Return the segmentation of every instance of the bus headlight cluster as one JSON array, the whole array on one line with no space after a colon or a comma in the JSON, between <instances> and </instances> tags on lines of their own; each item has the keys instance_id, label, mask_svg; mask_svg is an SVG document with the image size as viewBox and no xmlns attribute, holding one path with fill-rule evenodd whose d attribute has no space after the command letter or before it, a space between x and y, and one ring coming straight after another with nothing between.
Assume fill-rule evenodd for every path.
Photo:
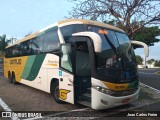
<instances>
[{"instance_id":1,"label":"bus headlight cluster","mask_svg":"<svg viewBox=\"0 0 160 120\"><path fill-rule=\"evenodd\" d=\"M96 89L96 90L101 92L105 94L111 95L115 92L109 89L105 88L104 88L100 86L96 85L92 85L92 88Z\"/></svg>"}]
</instances>

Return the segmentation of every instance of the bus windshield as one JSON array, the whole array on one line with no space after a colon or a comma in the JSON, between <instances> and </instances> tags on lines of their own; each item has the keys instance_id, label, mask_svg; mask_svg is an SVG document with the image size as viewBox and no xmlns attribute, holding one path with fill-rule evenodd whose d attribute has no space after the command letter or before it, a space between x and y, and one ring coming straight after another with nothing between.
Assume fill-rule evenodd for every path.
<instances>
[{"instance_id":1,"label":"bus windshield","mask_svg":"<svg viewBox=\"0 0 160 120\"><path fill-rule=\"evenodd\" d=\"M91 31L95 32L99 34L102 40L102 51L99 53L95 53L95 65L97 73L100 75L109 77L110 76L112 80L112 82L115 77L116 82L118 80L119 80L123 82L126 82L134 80L137 75L136 74L136 64L135 55L132 47L128 37L125 33L120 32L111 30L108 29L95 26L88 26L88 30Z\"/></svg>"}]
</instances>

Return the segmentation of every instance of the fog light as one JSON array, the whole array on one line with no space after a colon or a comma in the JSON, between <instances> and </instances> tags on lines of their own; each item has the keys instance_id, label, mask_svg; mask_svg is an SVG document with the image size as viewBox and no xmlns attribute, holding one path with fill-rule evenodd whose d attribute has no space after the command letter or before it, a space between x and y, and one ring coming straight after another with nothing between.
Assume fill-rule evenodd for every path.
<instances>
[{"instance_id":1,"label":"fog light","mask_svg":"<svg viewBox=\"0 0 160 120\"><path fill-rule=\"evenodd\" d=\"M105 105L108 105L108 101L102 100L101 98L101 102Z\"/></svg>"}]
</instances>

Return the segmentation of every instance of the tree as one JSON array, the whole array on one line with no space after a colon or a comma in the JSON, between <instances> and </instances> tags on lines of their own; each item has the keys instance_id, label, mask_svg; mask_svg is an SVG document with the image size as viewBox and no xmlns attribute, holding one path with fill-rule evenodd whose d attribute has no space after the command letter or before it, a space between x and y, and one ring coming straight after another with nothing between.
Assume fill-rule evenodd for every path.
<instances>
[{"instance_id":1,"label":"tree","mask_svg":"<svg viewBox=\"0 0 160 120\"><path fill-rule=\"evenodd\" d=\"M105 21L108 19L114 19L124 31L128 34L130 38L132 38L132 34L136 31L142 28L146 25L155 24L160 24L160 7L159 9L160 1L158 0L67 0L77 5L69 12L70 16L70 18L83 18L88 19Z\"/></svg>"},{"instance_id":2,"label":"tree","mask_svg":"<svg viewBox=\"0 0 160 120\"><path fill-rule=\"evenodd\" d=\"M8 43L11 41L7 39L5 34L1 36L0 37L0 50L2 53L3 56L4 54L5 48L8 44Z\"/></svg>"},{"instance_id":3,"label":"tree","mask_svg":"<svg viewBox=\"0 0 160 120\"><path fill-rule=\"evenodd\" d=\"M137 64L142 65L143 59L141 56L137 55L136 54L136 58Z\"/></svg>"},{"instance_id":4,"label":"tree","mask_svg":"<svg viewBox=\"0 0 160 120\"><path fill-rule=\"evenodd\" d=\"M160 35L160 28L159 30L158 26L153 26L155 27L144 27L138 30L133 33L133 40L138 40L145 43L149 46L155 45L152 43L156 42L159 42L160 41L157 37L156 39L156 36Z\"/></svg>"},{"instance_id":5,"label":"tree","mask_svg":"<svg viewBox=\"0 0 160 120\"><path fill-rule=\"evenodd\" d=\"M154 65L157 67L160 67L160 60L156 60Z\"/></svg>"},{"instance_id":6,"label":"tree","mask_svg":"<svg viewBox=\"0 0 160 120\"><path fill-rule=\"evenodd\" d=\"M153 59L151 59L146 62L149 64L151 64L156 61Z\"/></svg>"}]
</instances>

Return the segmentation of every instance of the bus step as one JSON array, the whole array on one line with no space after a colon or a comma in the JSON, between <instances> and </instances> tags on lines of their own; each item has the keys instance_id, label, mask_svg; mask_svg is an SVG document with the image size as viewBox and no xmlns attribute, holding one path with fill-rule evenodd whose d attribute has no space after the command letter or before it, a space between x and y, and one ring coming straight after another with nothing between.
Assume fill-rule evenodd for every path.
<instances>
[{"instance_id":1,"label":"bus step","mask_svg":"<svg viewBox=\"0 0 160 120\"><path fill-rule=\"evenodd\" d=\"M85 101L77 101L77 103L90 107L91 107L91 102Z\"/></svg>"},{"instance_id":2,"label":"bus step","mask_svg":"<svg viewBox=\"0 0 160 120\"><path fill-rule=\"evenodd\" d=\"M82 99L87 101L91 102L91 94L87 93L83 94L82 95Z\"/></svg>"}]
</instances>

